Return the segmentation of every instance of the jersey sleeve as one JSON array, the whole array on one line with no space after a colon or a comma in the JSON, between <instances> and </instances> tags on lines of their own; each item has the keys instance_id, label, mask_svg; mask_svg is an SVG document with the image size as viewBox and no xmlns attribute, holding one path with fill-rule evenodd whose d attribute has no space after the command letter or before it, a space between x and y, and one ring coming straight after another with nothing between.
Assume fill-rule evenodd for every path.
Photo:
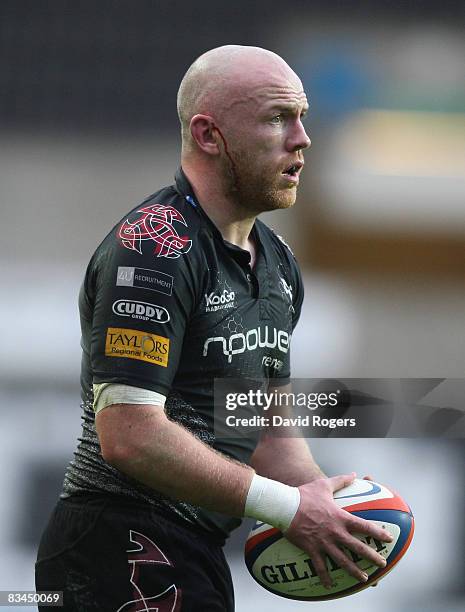
<instances>
[{"instance_id":1,"label":"jersey sleeve","mask_svg":"<svg viewBox=\"0 0 465 612\"><path fill-rule=\"evenodd\" d=\"M130 385L155 391L164 395L168 394L179 363L187 323L196 299L195 277L189 253L175 254L171 257L157 256L152 253L141 253L114 241L95 260L91 271L86 278L89 294L93 294L94 302L91 330L90 355L94 384L106 382Z\"/></svg>"},{"instance_id":2,"label":"jersey sleeve","mask_svg":"<svg viewBox=\"0 0 465 612\"><path fill-rule=\"evenodd\" d=\"M283 365L279 372L273 377L273 383L277 386L283 385L288 383L291 376L291 358L292 336L300 318L304 295L304 286L299 266L294 256L287 245L285 245L288 266L292 289L292 306L290 311L291 315L290 328L291 333L288 350L283 361Z\"/></svg>"},{"instance_id":3,"label":"jersey sleeve","mask_svg":"<svg viewBox=\"0 0 465 612\"><path fill-rule=\"evenodd\" d=\"M293 302L292 325L293 332L301 316L301 312L304 296L304 287L302 278L300 268L296 260L293 260L292 273L294 289L293 294Z\"/></svg>"}]
</instances>

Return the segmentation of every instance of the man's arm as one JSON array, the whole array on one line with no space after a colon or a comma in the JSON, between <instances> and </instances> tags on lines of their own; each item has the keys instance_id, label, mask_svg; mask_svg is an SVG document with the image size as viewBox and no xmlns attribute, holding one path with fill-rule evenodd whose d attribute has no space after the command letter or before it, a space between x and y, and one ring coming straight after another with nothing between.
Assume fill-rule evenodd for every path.
<instances>
[{"instance_id":1,"label":"man's arm","mask_svg":"<svg viewBox=\"0 0 465 612\"><path fill-rule=\"evenodd\" d=\"M259 442L251 458L251 464L258 474L296 487L309 482L326 476L315 461L307 444L297 428L283 427L274 427L270 426L262 430ZM293 417L292 408L286 404L282 406L276 405L272 406L268 412L271 421L275 414L287 418ZM268 391L275 393L276 398L281 395L285 397L293 391L290 383L279 387L270 386Z\"/></svg>"},{"instance_id":2,"label":"man's arm","mask_svg":"<svg viewBox=\"0 0 465 612\"><path fill-rule=\"evenodd\" d=\"M265 430L262 434L259 442L251 458L251 465L259 475L274 479L292 486L299 486L319 478L324 478L325 475L314 459L309 448L303 437L284 437Z\"/></svg>"},{"instance_id":3,"label":"man's arm","mask_svg":"<svg viewBox=\"0 0 465 612\"><path fill-rule=\"evenodd\" d=\"M328 554L358 580L366 581L367 577L340 549L341 544L384 568L385 561L379 554L350 534L354 532L364 533L382 541L392 541L390 534L377 525L354 516L337 507L333 500L333 492L351 483L355 475L321 478L297 488L256 476L252 468L232 461L200 441L184 428L166 417L162 406L148 405L113 404L99 411L96 416L96 427L104 459L116 468L146 485L168 496L234 516L250 516L279 526L281 516L287 516L286 493L299 491L300 504L286 532L286 537L310 555L323 583L328 587L331 583L324 560L324 555ZM255 478L260 480L255 487Z\"/></svg>"},{"instance_id":4,"label":"man's arm","mask_svg":"<svg viewBox=\"0 0 465 612\"><path fill-rule=\"evenodd\" d=\"M114 404L99 411L96 416L96 428L99 438L103 457L108 463L144 484L170 497L238 517L243 517L246 498L254 473L250 467L236 462L219 453L196 438L184 427L168 419L162 406Z\"/></svg>"}]
</instances>

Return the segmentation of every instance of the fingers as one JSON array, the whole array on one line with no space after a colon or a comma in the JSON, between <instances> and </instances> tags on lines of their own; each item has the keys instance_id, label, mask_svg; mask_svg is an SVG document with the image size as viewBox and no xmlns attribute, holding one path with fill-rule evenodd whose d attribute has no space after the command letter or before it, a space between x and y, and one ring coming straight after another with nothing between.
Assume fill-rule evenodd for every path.
<instances>
[{"instance_id":1,"label":"fingers","mask_svg":"<svg viewBox=\"0 0 465 612\"><path fill-rule=\"evenodd\" d=\"M374 480L372 476L371 475L367 475L362 478L365 480L372 481Z\"/></svg>"},{"instance_id":2,"label":"fingers","mask_svg":"<svg viewBox=\"0 0 465 612\"><path fill-rule=\"evenodd\" d=\"M378 540L392 543L393 537L389 532L373 522L362 519L348 513L347 512L346 525L347 529L351 532L355 532L370 536Z\"/></svg>"},{"instance_id":3,"label":"fingers","mask_svg":"<svg viewBox=\"0 0 465 612\"><path fill-rule=\"evenodd\" d=\"M291 526L286 533L286 537L297 546L305 550L310 557L323 586L329 588L332 584L327 563L329 555L329 568L337 564L356 580L365 583L368 579L368 575L356 565L364 559L365 563L382 568L386 567L386 560L378 552L388 551L381 542L390 542L394 539L388 531L375 522L362 519L337 506L332 498L332 493L350 485L357 475L352 473L314 481L300 487L301 495L301 504Z\"/></svg>"},{"instance_id":4,"label":"fingers","mask_svg":"<svg viewBox=\"0 0 465 612\"><path fill-rule=\"evenodd\" d=\"M383 568L386 566L386 560L375 550L369 546L353 536L349 536L341 539L341 543L346 547L355 553L358 557L363 558L369 561L373 564ZM354 577L356 577L353 573Z\"/></svg>"},{"instance_id":5,"label":"fingers","mask_svg":"<svg viewBox=\"0 0 465 612\"><path fill-rule=\"evenodd\" d=\"M330 588L332 585L332 581L329 575L327 567L325 561L326 557L321 555L320 553L314 553L311 557L312 563L322 583L326 588Z\"/></svg>"},{"instance_id":6,"label":"fingers","mask_svg":"<svg viewBox=\"0 0 465 612\"><path fill-rule=\"evenodd\" d=\"M367 573L358 567L356 563L342 549L335 545L328 545L324 553L317 552L310 555L314 567L322 583L326 588L330 588L333 584L325 561L327 555L341 568L348 572L348 574L360 582L364 583L368 581L369 577ZM366 559L375 565L382 567L386 567L386 560L372 549L355 538L344 542L344 547L349 548L361 558ZM373 586L377 585L376 581Z\"/></svg>"},{"instance_id":7,"label":"fingers","mask_svg":"<svg viewBox=\"0 0 465 612\"><path fill-rule=\"evenodd\" d=\"M328 481L331 487L333 492L337 491L351 484L354 480L356 476L355 472L350 473L352 474L346 475L342 475L329 478Z\"/></svg>"},{"instance_id":8,"label":"fingers","mask_svg":"<svg viewBox=\"0 0 465 612\"><path fill-rule=\"evenodd\" d=\"M328 548L328 554L338 566L347 571L353 577L360 582L366 582L368 579L368 575L362 570L345 554L343 550L335 546L331 546L333 547Z\"/></svg>"}]
</instances>

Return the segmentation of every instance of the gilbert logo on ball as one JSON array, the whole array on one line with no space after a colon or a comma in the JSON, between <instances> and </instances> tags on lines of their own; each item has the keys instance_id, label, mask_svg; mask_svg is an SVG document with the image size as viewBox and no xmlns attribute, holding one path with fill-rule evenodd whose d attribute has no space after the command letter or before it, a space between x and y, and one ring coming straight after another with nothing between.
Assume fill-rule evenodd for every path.
<instances>
[{"instance_id":1,"label":"gilbert logo on ball","mask_svg":"<svg viewBox=\"0 0 465 612\"><path fill-rule=\"evenodd\" d=\"M245 561L248 569L254 579L263 587L274 594L291 599L306 601L318 601L339 598L358 592L384 577L398 562L406 552L412 540L414 529L414 518L409 507L400 496L385 486L368 480L355 479L352 484L336 492L333 497L338 506L358 517L375 522L393 535L393 541L389 543L378 541L371 537L353 534L374 549L386 559L387 564L385 568L380 568L350 551L346 550L347 554L370 577L366 583L360 583L337 565L331 558L327 557L326 562L333 585L329 590L323 586L307 553L290 543L277 528L257 521L248 537L245 548Z\"/></svg>"}]
</instances>

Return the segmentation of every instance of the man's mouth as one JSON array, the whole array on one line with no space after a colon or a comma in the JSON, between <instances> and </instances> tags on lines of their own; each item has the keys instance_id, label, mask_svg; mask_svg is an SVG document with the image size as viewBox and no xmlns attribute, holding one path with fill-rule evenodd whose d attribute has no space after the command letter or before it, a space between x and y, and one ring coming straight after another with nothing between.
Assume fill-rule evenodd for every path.
<instances>
[{"instance_id":1,"label":"man's mouth","mask_svg":"<svg viewBox=\"0 0 465 612\"><path fill-rule=\"evenodd\" d=\"M304 165L302 161L299 161L289 166L281 173L287 176L293 177L297 177L299 174L303 166Z\"/></svg>"}]
</instances>

